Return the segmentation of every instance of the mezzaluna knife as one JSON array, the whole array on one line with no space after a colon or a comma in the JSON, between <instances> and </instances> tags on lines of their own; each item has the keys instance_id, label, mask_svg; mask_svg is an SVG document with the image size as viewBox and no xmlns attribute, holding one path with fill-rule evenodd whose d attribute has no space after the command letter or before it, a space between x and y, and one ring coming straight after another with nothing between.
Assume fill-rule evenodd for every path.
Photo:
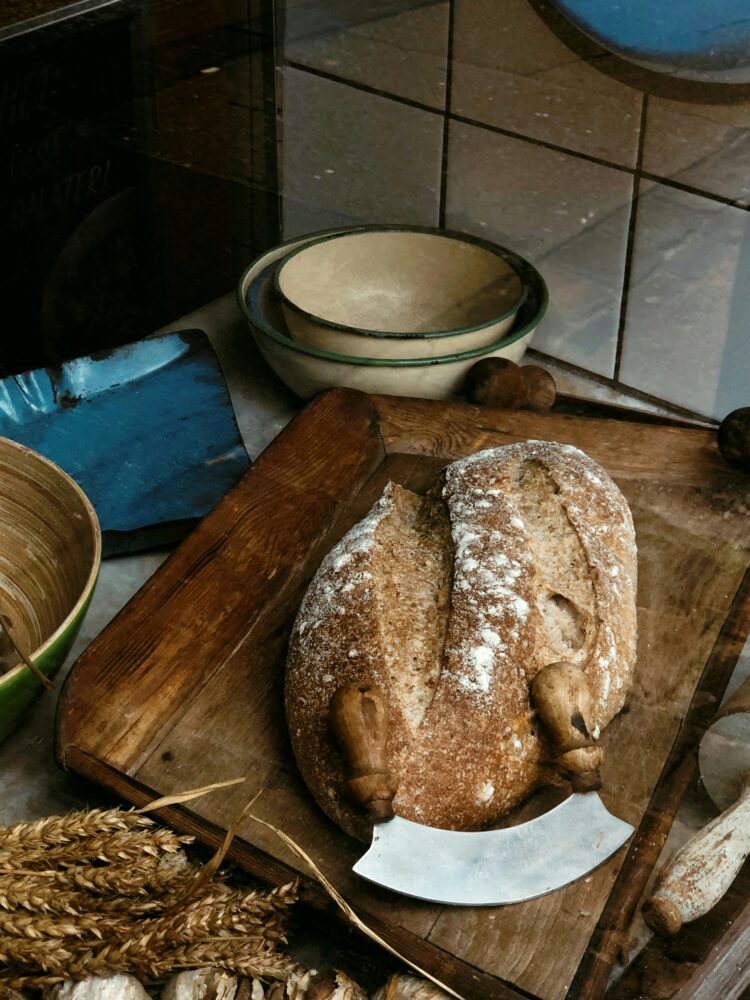
<instances>
[{"instance_id":1,"label":"mezzaluna knife","mask_svg":"<svg viewBox=\"0 0 750 1000\"><path fill-rule=\"evenodd\" d=\"M433 828L393 815L393 799L398 788L387 761L388 718L385 698L378 688L365 682L340 687L331 701L330 723L347 765L347 789L352 800L362 806L373 823L372 846L354 866L353 871L367 880L408 896L444 904L478 906L514 903L544 895L577 880L604 862L630 838L634 827L609 813L597 792L603 752L591 739L585 720L589 716L590 694L583 671L570 663L559 663L546 666L535 678L531 689L535 706L554 743L558 767L571 778L573 793L563 802L539 817L510 828L476 832L453 831Z\"/></svg>"}]
</instances>

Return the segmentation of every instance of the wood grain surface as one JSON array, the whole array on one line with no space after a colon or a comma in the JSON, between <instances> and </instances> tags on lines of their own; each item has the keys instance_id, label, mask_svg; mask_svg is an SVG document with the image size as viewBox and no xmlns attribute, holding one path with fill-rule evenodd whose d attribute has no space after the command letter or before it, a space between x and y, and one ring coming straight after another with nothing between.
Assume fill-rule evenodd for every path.
<instances>
[{"instance_id":1,"label":"wood grain surface","mask_svg":"<svg viewBox=\"0 0 750 1000\"><path fill-rule=\"evenodd\" d=\"M530 996L553 1000L602 997L628 922L636 910L685 786L680 765L718 703L750 621L750 602L742 585L750 560L748 479L730 471L717 452L714 432L616 419L501 411L463 405L367 396L347 389L319 396L267 450L248 473L81 657L69 676L58 710L57 752L61 762L133 801L247 774L247 783L171 811L166 819L212 843L256 791L255 812L295 837L363 916L413 959L437 973L469 1000ZM362 850L318 811L297 774L288 742L282 708L283 667L288 631L305 588L321 559L341 535L367 511L389 479L423 491L448 459L528 437L578 445L606 467L620 484L633 510L639 549L639 648L635 681L627 706L605 731L604 799L613 811L639 828L635 839L590 876L551 895L521 904L487 909L444 908L399 897L358 880L349 869ZM299 864L270 831L247 820L233 851L245 868L271 881L281 881ZM322 894L306 882L309 901L325 907Z\"/></svg>"}]
</instances>

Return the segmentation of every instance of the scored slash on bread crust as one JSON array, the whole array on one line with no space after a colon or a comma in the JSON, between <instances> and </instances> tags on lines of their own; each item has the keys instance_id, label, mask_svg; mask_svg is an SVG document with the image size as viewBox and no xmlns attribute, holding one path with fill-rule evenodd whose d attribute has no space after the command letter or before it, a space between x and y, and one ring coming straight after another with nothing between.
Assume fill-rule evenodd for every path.
<instances>
[{"instance_id":1,"label":"scored slash on bread crust","mask_svg":"<svg viewBox=\"0 0 750 1000\"><path fill-rule=\"evenodd\" d=\"M544 741L530 703L530 680L545 664L563 659L582 666L593 694L592 734L596 737L623 705L635 664L636 549L632 519L625 499L605 471L577 448L550 442L528 441L472 455L447 466L429 497L420 497L391 482L366 518L349 531L323 561L304 598L292 631L286 674L286 710L293 748L303 777L322 809L346 831L367 840L369 824L345 796L343 762L328 728L329 700L341 685L358 682L376 683L386 695L390 717L389 764L401 784L393 805L397 814L429 825L457 829L480 829L497 821L524 798L543 778Z\"/></svg>"}]
</instances>

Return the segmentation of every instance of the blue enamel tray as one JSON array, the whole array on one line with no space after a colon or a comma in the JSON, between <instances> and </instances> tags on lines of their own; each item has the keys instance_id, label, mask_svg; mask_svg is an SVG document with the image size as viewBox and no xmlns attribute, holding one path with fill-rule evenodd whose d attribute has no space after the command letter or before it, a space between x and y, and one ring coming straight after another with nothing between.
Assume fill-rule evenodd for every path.
<instances>
[{"instance_id":1,"label":"blue enamel tray","mask_svg":"<svg viewBox=\"0 0 750 1000\"><path fill-rule=\"evenodd\" d=\"M104 535L104 555L134 550L179 539L237 482L250 465L216 356L204 332L191 330L148 338L102 354L71 360L56 368L41 369L0 380L0 434L24 444L56 462L80 484L96 508Z\"/></svg>"}]
</instances>

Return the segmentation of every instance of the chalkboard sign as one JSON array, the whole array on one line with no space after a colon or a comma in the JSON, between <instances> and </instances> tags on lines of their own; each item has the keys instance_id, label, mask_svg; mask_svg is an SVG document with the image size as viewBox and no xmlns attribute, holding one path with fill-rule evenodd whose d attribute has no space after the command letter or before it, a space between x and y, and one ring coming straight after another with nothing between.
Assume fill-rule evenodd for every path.
<instances>
[{"instance_id":1,"label":"chalkboard sign","mask_svg":"<svg viewBox=\"0 0 750 1000\"><path fill-rule=\"evenodd\" d=\"M129 5L114 6L107 20L76 19L75 31L48 26L3 41L0 63L0 231L5 253L0 278L4 333L0 341L0 368L5 375L101 346L100 329L105 322L116 341L119 326L125 340L149 331L148 312L137 289L145 287L139 274L142 234L137 230L138 164L126 141L135 126L131 39L132 13L127 13Z\"/></svg>"}]
</instances>

